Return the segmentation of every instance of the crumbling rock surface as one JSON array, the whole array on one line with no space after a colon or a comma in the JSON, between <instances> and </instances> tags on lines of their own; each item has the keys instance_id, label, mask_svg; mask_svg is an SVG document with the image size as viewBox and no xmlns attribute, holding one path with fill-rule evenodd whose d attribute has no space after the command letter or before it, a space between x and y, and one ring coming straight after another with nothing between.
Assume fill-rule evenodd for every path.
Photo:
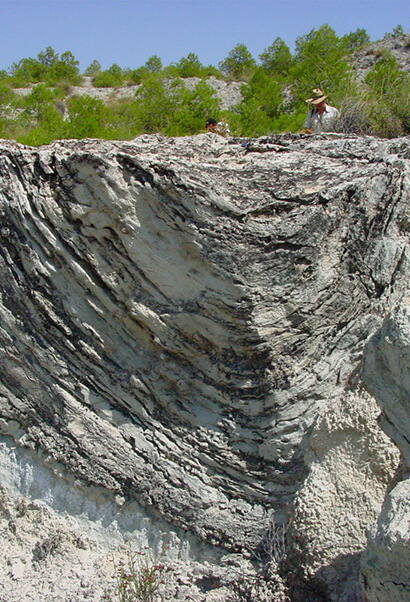
<instances>
[{"instance_id":1,"label":"crumbling rock surface","mask_svg":"<svg viewBox=\"0 0 410 602\"><path fill-rule=\"evenodd\" d=\"M206 134L176 139L145 135L130 142L62 141L37 149L2 141L0 161L0 213L2 244L0 250L0 433L35 454L55 472L116 496L119 507L137 501L149 514L209 545L234 553L259 549L272 525L286 521L310 468L305 456L313 430L321 416L338 405L356 383L365 340L379 328L385 311L407 290L409 271L409 139L391 141L343 136L282 135L246 142ZM377 509L381 505L379 481L385 484L386 476L368 470Z\"/></svg>"},{"instance_id":2,"label":"crumbling rock surface","mask_svg":"<svg viewBox=\"0 0 410 602\"><path fill-rule=\"evenodd\" d=\"M396 446L388 443L388 437L378 428L377 419L380 412L374 399L360 387L348 391L323 413L313 431L305 458L309 468L309 474L295 498L292 525L289 534L290 545L288 566L295 574L292 578L293 601L305 602L307 589L301 589L301 575L311 587L310 602L326 599L342 602L362 602L360 579L360 556L366 544L366 531L375 524L381 511L381 502L399 464L399 452Z\"/></svg>"},{"instance_id":3,"label":"crumbling rock surface","mask_svg":"<svg viewBox=\"0 0 410 602\"><path fill-rule=\"evenodd\" d=\"M384 320L381 328L370 340L366 348L364 378L369 389L374 395L383 410L380 421L382 427L400 449L402 457L402 465L384 503L378 522L370 532L367 549L362 561L363 587L368 602L406 602L410 596L410 355L410 297L404 297L390 312Z\"/></svg>"}]
</instances>

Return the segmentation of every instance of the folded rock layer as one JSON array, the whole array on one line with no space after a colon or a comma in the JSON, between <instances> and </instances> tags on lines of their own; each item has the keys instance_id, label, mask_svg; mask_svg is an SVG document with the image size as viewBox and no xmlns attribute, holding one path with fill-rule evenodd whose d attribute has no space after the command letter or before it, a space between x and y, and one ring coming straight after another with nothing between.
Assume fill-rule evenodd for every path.
<instances>
[{"instance_id":1,"label":"folded rock layer","mask_svg":"<svg viewBox=\"0 0 410 602\"><path fill-rule=\"evenodd\" d=\"M2 244L0 248L0 422L3 435L13 436L20 445L40 451L49 463L57 463L77 478L138 501L172 523L194 533L200 539L233 550L258 545L274 514L281 520L306 474L304 454L314 422L340 395L357 372L365 339L379 328L384 311L406 289L409 271L408 238L410 226L409 199L408 140L384 141L370 138L282 135L245 143L205 134L176 140L146 135L131 142L61 141L38 149L2 141L0 165L0 213Z\"/></svg>"}]
</instances>

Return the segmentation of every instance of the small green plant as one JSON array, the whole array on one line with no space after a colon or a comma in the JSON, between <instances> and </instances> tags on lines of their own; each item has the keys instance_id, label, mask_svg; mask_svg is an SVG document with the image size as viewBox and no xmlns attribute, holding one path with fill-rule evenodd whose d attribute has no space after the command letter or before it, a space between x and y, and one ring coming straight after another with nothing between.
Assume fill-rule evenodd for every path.
<instances>
[{"instance_id":1,"label":"small green plant","mask_svg":"<svg viewBox=\"0 0 410 602\"><path fill-rule=\"evenodd\" d=\"M161 577L163 570L163 565L155 562L152 558L149 551L143 552L129 550L125 561L119 564L116 572L117 584L117 594L119 602L154 602L157 593L161 583Z\"/></svg>"}]
</instances>

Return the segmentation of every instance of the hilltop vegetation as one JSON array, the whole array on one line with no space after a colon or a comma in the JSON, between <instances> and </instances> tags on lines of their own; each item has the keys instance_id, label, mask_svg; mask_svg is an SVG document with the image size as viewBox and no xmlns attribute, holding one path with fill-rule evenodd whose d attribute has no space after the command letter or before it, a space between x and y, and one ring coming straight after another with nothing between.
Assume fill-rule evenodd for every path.
<instances>
[{"instance_id":1,"label":"hilltop vegetation","mask_svg":"<svg viewBox=\"0 0 410 602\"><path fill-rule=\"evenodd\" d=\"M96 59L80 74L78 62L69 50L59 56L50 46L33 58L24 58L0 73L0 137L32 145L46 144L55 139L78 138L131 139L143 133L160 133L167 136L189 135L204 131L205 120L210 116L228 121L235 136L258 136L286 131L296 132L301 130L306 112L306 100L313 87L319 87L330 94L330 102L341 110L340 131L372 134L385 137L410 134L410 77L408 72L400 69L394 56L386 49L379 50L375 64L360 82L351 65L352 54L371 43L367 32L362 28L339 38L331 27L324 25L296 39L294 55L279 36L255 59L244 44L237 44L218 66L203 66L196 54L190 53L178 62L164 67L160 58L154 55L142 66L135 69L123 68L116 64L104 71ZM72 95L72 87L80 84L84 76L91 78L93 86L116 88L134 85L138 87L133 98L103 100L85 95ZM242 81L242 100L229 110L222 110L220 100L207 81L210 75L226 81ZM401 39L405 48L410 51L410 40L400 25L384 37ZM193 90L184 86L184 78L199 78ZM31 87L30 94L21 95L18 89Z\"/></svg>"}]
</instances>

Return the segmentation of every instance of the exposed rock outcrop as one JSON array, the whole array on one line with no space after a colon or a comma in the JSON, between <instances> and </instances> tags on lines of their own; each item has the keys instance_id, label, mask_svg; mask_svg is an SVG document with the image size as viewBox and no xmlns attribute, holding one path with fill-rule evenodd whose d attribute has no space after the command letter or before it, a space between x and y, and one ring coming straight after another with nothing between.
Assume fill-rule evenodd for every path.
<instances>
[{"instance_id":1,"label":"exposed rock outcrop","mask_svg":"<svg viewBox=\"0 0 410 602\"><path fill-rule=\"evenodd\" d=\"M384 51L388 52L395 58L398 68L410 74L410 38L408 34L406 35L383 39L360 48L353 53L350 61L358 79L361 81L374 66L382 55Z\"/></svg>"},{"instance_id":2,"label":"exposed rock outcrop","mask_svg":"<svg viewBox=\"0 0 410 602\"><path fill-rule=\"evenodd\" d=\"M312 434L305 460L309 466L309 474L295 500L295 508L290 536L292 551L289 555L289 569L294 571L292 600L306 601L306 589L300 590L302 574L311 589L310 602L326 599L341 602L360 602L362 598L359 578L361 553L366 544L367 527L376 523L381 510L381 503L399 462L399 454L396 447L388 443L387 437L380 430L377 424L379 409L369 394L359 388L347 392L323 414Z\"/></svg>"},{"instance_id":3,"label":"exposed rock outcrop","mask_svg":"<svg viewBox=\"0 0 410 602\"><path fill-rule=\"evenodd\" d=\"M147 522L163 521L157 539L168 529L180 543L191 537L189 547L206 546L223 554L261 552L273 525L287 522L298 492L296 507L304 509L303 483L319 513L324 506L352 503L356 509L357 529L342 518L333 557L343 552L337 547L348 529L350 543L361 532L355 553L362 549L365 529L373 522L382 502L383 490L398 461L389 443L376 432L373 409L362 410L372 423L367 433L356 404L358 370L365 340L379 328L385 311L407 290L409 279L409 139L386 141L357 137L285 135L262 139L246 146L211 134L179 139L144 136L132 142L66 141L35 149L3 141L0 162L1 191L0 308L0 426L6 442L26 449L54 473L115 496L119 514L135 502ZM335 461L352 468L369 440L377 444L365 477L351 469L353 496L342 490L348 481L329 477L330 499L315 495L315 453L325 474L331 472ZM342 446L332 422L346 411L345 433L354 421L354 446ZM299 512L292 528L303 533L306 511ZM327 537L305 553L319 555ZM324 449L321 433L330 433L329 450ZM389 458L382 467L380 457L384 445ZM33 496L33 483L24 493Z\"/></svg>"},{"instance_id":4,"label":"exposed rock outcrop","mask_svg":"<svg viewBox=\"0 0 410 602\"><path fill-rule=\"evenodd\" d=\"M88 77L84 77L81 85L71 87L68 92L67 97L76 96L88 96L102 100L105 102L109 100L132 99L142 84L138 84L116 88L110 87L99 88L92 85L92 78ZM223 80L218 80L216 77L212 76L206 80L208 85L214 90L215 96L220 102L220 106L221 110L226 110L239 103L242 98L241 87L243 82L227 82ZM188 90L193 90L201 80L200 78L182 78L182 82ZM27 87L25 88L17 88L13 91L20 96L26 96L33 91L33 87Z\"/></svg>"},{"instance_id":5,"label":"exposed rock outcrop","mask_svg":"<svg viewBox=\"0 0 410 602\"><path fill-rule=\"evenodd\" d=\"M362 562L363 588L369 602L406 602L410 596L410 397L410 297L402 300L386 317L380 330L371 339L366 349L364 377L367 385L379 403L382 409L381 426L398 446L402 454L402 465L393 486L386 499L376 527L370 531L368 546Z\"/></svg>"}]
</instances>

